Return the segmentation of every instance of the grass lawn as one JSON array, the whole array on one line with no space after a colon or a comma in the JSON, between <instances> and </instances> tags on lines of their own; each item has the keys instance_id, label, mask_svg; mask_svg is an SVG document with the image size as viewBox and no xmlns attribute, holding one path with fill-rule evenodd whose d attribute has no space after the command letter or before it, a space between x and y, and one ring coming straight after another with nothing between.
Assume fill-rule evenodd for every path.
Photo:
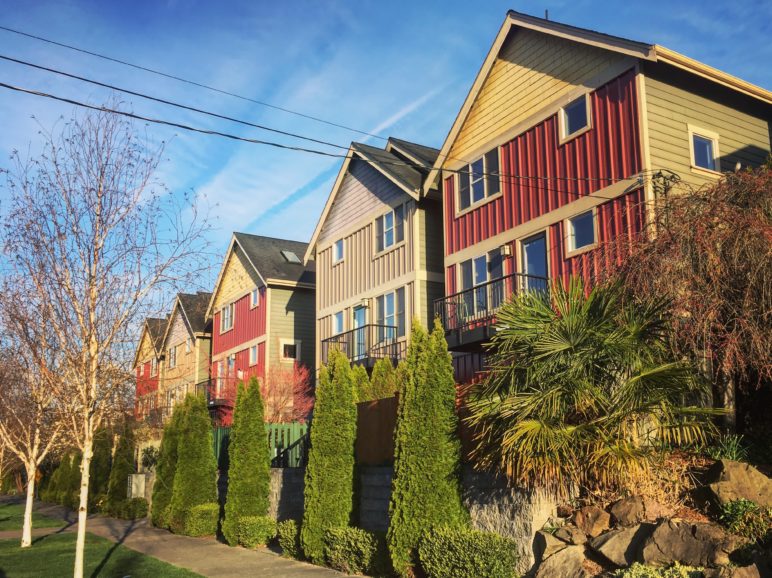
<instances>
[{"instance_id":1,"label":"grass lawn","mask_svg":"<svg viewBox=\"0 0 772 578\"><path fill-rule=\"evenodd\" d=\"M33 541L32 547L22 550L18 545L18 540L0 540L0 576L9 578L66 577L72 576L74 560L74 552L76 537L75 533L65 533L42 537ZM171 565L89 533L86 539L86 549L84 575L92 577L171 578L192 578L201 576L194 572Z\"/></svg>"},{"instance_id":2,"label":"grass lawn","mask_svg":"<svg viewBox=\"0 0 772 578\"><path fill-rule=\"evenodd\" d=\"M6 503L0 505L0 531L11 530L21 530L23 525L24 508L24 504L18 504ZM64 526L64 521L47 517L33 512L33 528L50 527L55 527Z\"/></svg>"}]
</instances>

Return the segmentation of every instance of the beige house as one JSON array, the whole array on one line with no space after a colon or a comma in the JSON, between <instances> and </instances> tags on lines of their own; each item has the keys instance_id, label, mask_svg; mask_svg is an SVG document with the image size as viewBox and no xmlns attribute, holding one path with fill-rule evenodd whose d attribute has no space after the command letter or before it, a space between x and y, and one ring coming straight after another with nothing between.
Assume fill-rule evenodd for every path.
<instances>
[{"instance_id":1,"label":"beige house","mask_svg":"<svg viewBox=\"0 0 772 578\"><path fill-rule=\"evenodd\" d=\"M404 356L409 337L411 320L415 317L426 326L433 320L432 301L443 295L442 262L442 220L439 193L432 189L422 196L424 181L439 152L435 149L391 138L384 149L353 142L338 175L308 247L304 260L316 262L317 280L316 303L316 367L325 362L331 347L340 348L354 362L369 368L380 358L388 358L395 362Z\"/></svg>"}]
</instances>

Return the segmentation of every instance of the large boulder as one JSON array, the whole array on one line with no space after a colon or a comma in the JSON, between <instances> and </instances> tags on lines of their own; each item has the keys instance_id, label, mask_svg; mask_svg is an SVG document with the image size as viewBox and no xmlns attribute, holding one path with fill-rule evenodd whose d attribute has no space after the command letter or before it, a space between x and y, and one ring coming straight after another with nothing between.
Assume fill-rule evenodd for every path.
<instances>
[{"instance_id":1,"label":"large boulder","mask_svg":"<svg viewBox=\"0 0 772 578\"><path fill-rule=\"evenodd\" d=\"M585 560L584 549L582 546L568 546L555 553L538 566L535 574L535 578L586 578L588 574L583 565Z\"/></svg>"},{"instance_id":2,"label":"large boulder","mask_svg":"<svg viewBox=\"0 0 772 578\"><path fill-rule=\"evenodd\" d=\"M611 506L610 512L616 524L623 526L631 526L646 521L653 522L665 517L672 515L672 510L650 499L639 496L631 496L619 500Z\"/></svg>"},{"instance_id":3,"label":"large boulder","mask_svg":"<svg viewBox=\"0 0 772 578\"><path fill-rule=\"evenodd\" d=\"M706 485L698 490L697 495L703 501L707 501L719 507L737 499L744 499L752 501L764 507L772 507L772 480L749 464L728 460L719 460L705 474Z\"/></svg>"},{"instance_id":4,"label":"large boulder","mask_svg":"<svg viewBox=\"0 0 772 578\"><path fill-rule=\"evenodd\" d=\"M587 537L584 532L572 524L568 524L561 527L555 532L554 536L566 543L574 545L581 545L587 542Z\"/></svg>"},{"instance_id":5,"label":"large boulder","mask_svg":"<svg viewBox=\"0 0 772 578\"><path fill-rule=\"evenodd\" d=\"M742 545L742 539L728 534L717 525L705 523L694 523L672 520L666 520L659 523L646 541L642 550L641 559L645 564L655 566L667 566L677 562L687 565L709 567L725 565L729 563L729 554Z\"/></svg>"},{"instance_id":6,"label":"large boulder","mask_svg":"<svg viewBox=\"0 0 772 578\"><path fill-rule=\"evenodd\" d=\"M537 531L534 540L534 553L536 562L540 563L557 552L567 547L566 543L558 539L550 533L543 531Z\"/></svg>"},{"instance_id":7,"label":"large boulder","mask_svg":"<svg viewBox=\"0 0 772 578\"><path fill-rule=\"evenodd\" d=\"M607 532L592 540L589 544L591 548L616 566L628 566L639 560L642 548L647 538L651 535L655 528L654 524L638 524L634 526L617 529Z\"/></svg>"},{"instance_id":8,"label":"large boulder","mask_svg":"<svg viewBox=\"0 0 772 578\"><path fill-rule=\"evenodd\" d=\"M595 537L599 535L610 527L610 515L604 510L597 506L585 506L574 513L574 524L589 537Z\"/></svg>"}]
</instances>

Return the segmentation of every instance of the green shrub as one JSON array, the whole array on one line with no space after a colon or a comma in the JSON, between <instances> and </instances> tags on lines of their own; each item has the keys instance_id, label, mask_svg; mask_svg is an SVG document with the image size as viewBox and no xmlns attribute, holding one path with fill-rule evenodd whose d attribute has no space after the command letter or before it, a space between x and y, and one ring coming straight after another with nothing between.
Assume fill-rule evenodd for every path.
<instances>
[{"instance_id":1,"label":"green shrub","mask_svg":"<svg viewBox=\"0 0 772 578\"><path fill-rule=\"evenodd\" d=\"M183 534L189 536L211 536L217 533L220 511L219 503L213 502L193 505L186 513L182 529Z\"/></svg>"},{"instance_id":2,"label":"green shrub","mask_svg":"<svg viewBox=\"0 0 772 578\"><path fill-rule=\"evenodd\" d=\"M731 434L727 434L718 437L710 444L705 447L705 453L711 458L715 460L725 459L735 461L747 461L748 457L748 451L745 445L742 435Z\"/></svg>"},{"instance_id":3,"label":"green shrub","mask_svg":"<svg viewBox=\"0 0 772 578\"><path fill-rule=\"evenodd\" d=\"M264 408L259 384L257 378L252 378L247 389L243 383L239 384L228 451L230 460L227 499L224 510L225 517L222 526L223 535L230 546L241 542L240 535L243 518L265 517L269 507L270 479L270 455L267 434L264 424Z\"/></svg>"},{"instance_id":4,"label":"green shrub","mask_svg":"<svg viewBox=\"0 0 772 578\"><path fill-rule=\"evenodd\" d=\"M127 500L128 496L127 487L128 476L134 472L134 437L132 431L128 426L121 436L113 458L113 462L110 474L107 493L106 509L109 514L115 516L118 514L123 502Z\"/></svg>"},{"instance_id":5,"label":"green shrub","mask_svg":"<svg viewBox=\"0 0 772 578\"><path fill-rule=\"evenodd\" d=\"M372 395L374 399L381 399L393 397L399 388L398 375L390 359L386 358L380 358L374 365L370 379Z\"/></svg>"},{"instance_id":6,"label":"green shrub","mask_svg":"<svg viewBox=\"0 0 772 578\"><path fill-rule=\"evenodd\" d=\"M300 533L298 525L295 520L290 519L277 523L277 533L279 545L281 547L283 555L286 557L298 559L301 558L300 541Z\"/></svg>"},{"instance_id":7,"label":"green shrub","mask_svg":"<svg viewBox=\"0 0 772 578\"><path fill-rule=\"evenodd\" d=\"M202 396L190 396L185 399L186 410L180 424L180 433L178 441L177 462L172 489L170 519L170 528L176 533L187 533L189 513L195 506L217 502L218 497L216 484L217 468L213 445L213 438L211 422L205 400Z\"/></svg>"},{"instance_id":8,"label":"green shrub","mask_svg":"<svg viewBox=\"0 0 772 578\"><path fill-rule=\"evenodd\" d=\"M300 536L303 552L313 563L320 564L324 563L324 549L323 538L325 531L331 528L343 527L349 524L353 508L354 462L354 445L356 433L356 409L353 383L350 365L344 354L334 349L330 353L327 364L321 367L316 394L316 400L313 420L310 431L310 447L305 477L304 503L305 507Z\"/></svg>"},{"instance_id":9,"label":"green shrub","mask_svg":"<svg viewBox=\"0 0 772 578\"><path fill-rule=\"evenodd\" d=\"M107 492L111 468L112 450L112 435L108 430L101 428L95 433L93 445L93 453L89 470L89 509L100 509L100 499L103 499Z\"/></svg>"},{"instance_id":10,"label":"green shrub","mask_svg":"<svg viewBox=\"0 0 772 578\"><path fill-rule=\"evenodd\" d=\"M487 578L512 578L518 576L516 569L518 558L516 541L495 534L466 529L440 528L425 532L418 546L418 555L420 563L428 578L477 578L483 576Z\"/></svg>"},{"instance_id":11,"label":"green shrub","mask_svg":"<svg viewBox=\"0 0 772 578\"><path fill-rule=\"evenodd\" d=\"M354 527L328 529L324 534L324 552L326 563L332 568L348 574L357 574L380 575L385 574L388 557L386 550L385 537Z\"/></svg>"},{"instance_id":12,"label":"green shrub","mask_svg":"<svg viewBox=\"0 0 772 578\"><path fill-rule=\"evenodd\" d=\"M258 546L265 545L271 540L276 537L277 525L274 519L267 516L245 516L237 519L236 526L237 539L239 544L247 548L253 548Z\"/></svg>"},{"instance_id":13,"label":"green shrub","mask_svg":"<svg viewBox=\"0 0 772 578\"><path fill-rule=\"evenodd\" d=\"M160 528L168 528L170 524L170 506L177 463L178 446L180 423L182 421L186 405L178 405L173 412L172 418L164 429L156 469L156 479L153 487L151 517L153 525Z\"/></svg>"},{"instance_id":14,"label":"green shrub","mask_svg":"<svg viewBox=\"0 0 772 578\"><path fill-rule=\"evenodd\" d=\"M747 499L737 499L723 505L720 520L730 532L748 538L758 544L772 544L772 508L765 508Z\"/></svg>"},{"instance_id":15,"label":"green shrub","mask_svg":"<svg viewBox=\"0 0 772 578\"><path fill-rule=\"evenodd\" d=\"M613 574L617 578L701 578L703 575L702 568L698 568L687 566L683 566L676 562L673 566L666 568L658 568L646 566L637 562L628 568L618 570Z\"/></svg>"},{"instance_id":16,"label":"green shrub","mask_svg":"<svg viewBox=\"0 0 772 578\"><path fill-rule=\"evenodd\" d=\"M148 513L148 502L143 498L131 498L113 505L113 510L109 512L110 515L121 519L132 520L141 519L147 517Z\"/></svg>"},{"instance_id":17,"label":"green shrub","mask_svg":"<svg viewBox=\"0 0 772 578\"><path fill-rule=\"evenodd\" d=\"M417 321L413 324L411 340L406 361L397 369L402 378L395 438L394 480L389 509L390 521L387 537L392 564L397 573L404 575L415 562L416 549L424 531L433 527L460 527L468 524L468 515L461 501L460 478L460 441L457 434L456 390L451 357L448 352L443 330L438 321L430 337Z\"/></svg>"}]
</instances>

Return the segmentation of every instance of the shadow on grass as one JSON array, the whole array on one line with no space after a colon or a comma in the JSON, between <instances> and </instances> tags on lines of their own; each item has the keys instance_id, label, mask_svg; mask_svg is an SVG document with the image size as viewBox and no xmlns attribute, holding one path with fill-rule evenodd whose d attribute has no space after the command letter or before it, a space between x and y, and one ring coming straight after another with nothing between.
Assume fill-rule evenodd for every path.
<instances>
[{"instance_id":1,"label":"shadow on grass","mask_svg":"<svg viewBox=\"0 0 772 578\"><path fill-rule=\"evenodd\" d=\"M121 531L116 531L117 529L113 529L112 536L115 541L103 558L91 574L91 578L96 578L105 567L110 558L115 552L117 548L125 542L126 538L130 535L137 524L137 520L133 520Z\"/></svg>"}]
</instances>

